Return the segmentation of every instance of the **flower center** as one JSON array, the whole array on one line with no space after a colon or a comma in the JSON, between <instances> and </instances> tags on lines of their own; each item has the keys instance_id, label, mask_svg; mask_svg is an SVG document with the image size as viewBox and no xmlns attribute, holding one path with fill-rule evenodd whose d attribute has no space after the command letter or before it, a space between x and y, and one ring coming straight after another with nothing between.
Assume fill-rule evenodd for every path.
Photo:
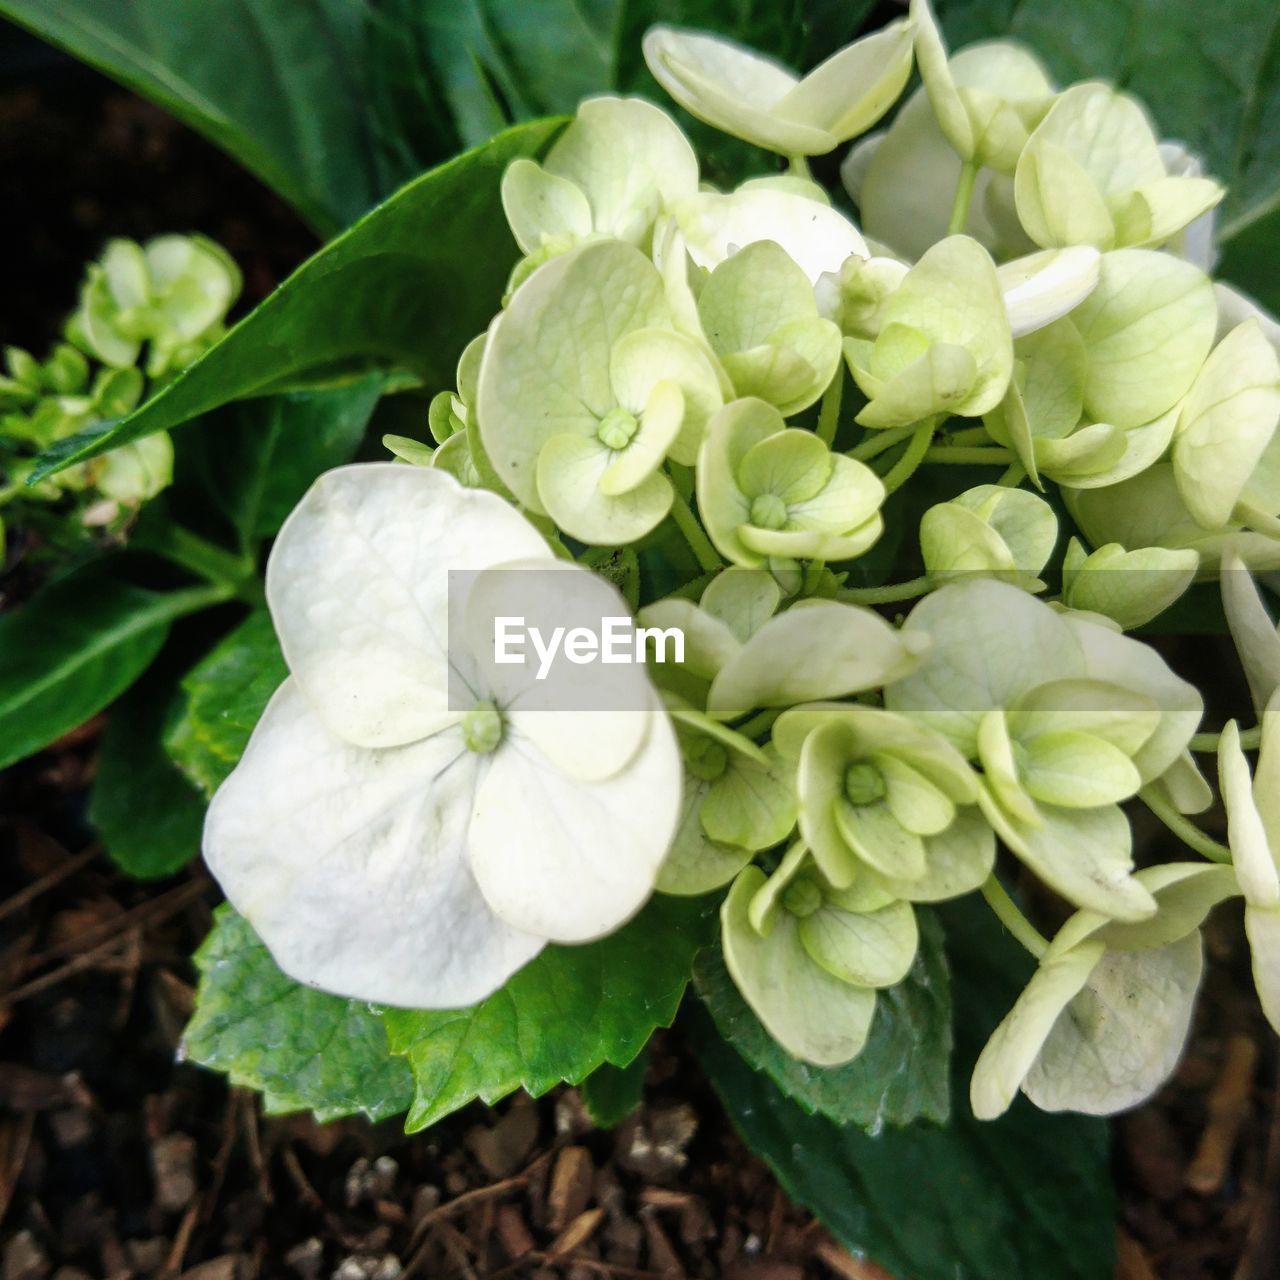
<instances>
[{"instance_id":1,"label":"flower center","mask_svg":"<svg viewBox=\"0 0 1280 1280\"><path fill-rule=\"evenodd\" d=\"M883 798L886 793L886 784L882 773L876 766L868 762L860 762L849 766L845 773L844 784L845 795L850 804L859 807L870 805Z\"/></svg>"},{"instance_id":2,"label":"flower center","mask_svg":"<svg viewBox=\"0 0 1280 1280\"><path fill-rule=\"evenodd\" d=\"M503 734L502 716L492 701L482 701L473 706L464 716L461 723L464 744L468 750L480 754L487 754L497 749Z\"/></svg>"},{"instance_id":3,"label":"flower center","mask_svg":"<svg viewBox=\"0 0 1280 1280\"><path fill-rule=\"evenodd\" d=\"M618 451L624 449L628 446L638 430L639 424L635 416L622 407L615 407L609 411L600 422L597 431L597 437L601 443L611 450Z\"/></svg>"},{"instance_id":4,"label":"flower center","mask_svg":"<svg viewBox=\"0 0 1280 1280\"><path fill-rule=\"evenodd\" d=\"M728 752L722 744L709 737L698 737L686 741L683 745L683 753L687 769L693 776L703 781L713 782L723 775L728 766Z\"/></svg>"},{"instance_id":5,"label":"flower center","mask_svg":"<svg viewBox=\"0 0 1280 1280\"><path fill-rule=\"evenodd\" d=\"M821 907L823 898L820 888L809 877L801 876L788 885L782 895L782 905L792 915L799 918L804 918L811 915Z\"/></svg>"},{"instance_id":6,"label":"flower center","mask_svg":"<svg viewBox=\"0 0 1280 1280\"><path fill-rule=\"evenodd\" d=\"M780 530L786 525L788 514L786 505L780 497L771 493L765 493L753 498L749 515L749 522L759 528L770 530Z\"/></svg>"}]
</instances>

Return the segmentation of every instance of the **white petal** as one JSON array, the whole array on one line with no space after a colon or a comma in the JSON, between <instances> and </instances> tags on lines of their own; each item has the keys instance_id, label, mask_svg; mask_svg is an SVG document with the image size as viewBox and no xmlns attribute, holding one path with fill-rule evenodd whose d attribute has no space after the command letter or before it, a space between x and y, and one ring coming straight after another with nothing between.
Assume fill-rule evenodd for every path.
<instances>
[{"instance_id":1,"label":"white petal","mask_svg":"<svg viewBox=\"0 0 1280 1280\"><path fill-rule=\"evenodd\" d=\"M444 471L393 464L359 464L330 471L318 479L284 525L272 551L266 574L267 599L286 661L308 702L330 730L360 747L388 747L416 741L459 719L459 712L449 710L448 621L449 570L479 570L514 558L553 558L543 538L513 507L491 493L464 488Z\"/></svg>"},{"instance_id":2,"label":"white petal","mask_svg":"<svg viewBox=\"0 0 1280 1280\"><path fill-rule=\"evenodd\" d=\"M1260 716L1271 696L1280 685L1280 635L1244 562L1233 548L1223 554L1221 566L1221 590L1224 609L1231 634L1242 663L1256 710Z\"/></svg>"},{"instance_id":3,"label":"white petal","mask_svg":"<svg viewBox=\"0 0 1280 1280\"><path fill-rule=\"evenodd\" d=\"M1251 949L1255 985L1265 1014L1272 1028L1280 1035L1280 910L1245 907L1245 926Z\"/></svg>"},{"instance_id":4,"label":"white petal","mask_svg":"<svg viewBox=\"0 0 1280 1280\"><path fill-rule=\"evenodd\" d=\"M456 733L445 733L410 746L376 751L354 747L332 735L311 711L294 682L287 680L268 705L237 768L214 796L205 824L205 859L233 905L248 919L286 973L303 983L349 997L411 1007L444 1008L468 1005L487 996L540 950L544 940L506 925L486 904L469 870L464 847L479 759L463 749Z\"/></svg>"},{"instance_id":5,"label":"white petal","mask_svg":"<svg viewBox=\"0 0 1280 1280\"><path fill-rule=\"evenodd\" d=\"M1024 1092L1041 1110L1067 1110L1103 1116L1125 1110L1151 1096L1174 1071L1185 1042L1203 967L1201 939L1197 931L1168 946L1153 951L1108 952L1089 976L1086 985L1057 1020L1023 1086Z\"/></svg>"},{"instance_id":6,"label":"white petal","mask_svg":"<svg viewBox=\"0 0 1280 1280\"><path fill-rule=\"evenodd\" d=\"M1063 249L1042 251L1004 264L997 269L1013 336L1020 337L1046 326L1069 312L1094 290L1099 278L1101 254L1092 246L1077 246Z\"/></svg>"},{"instance_id":7,"label":"white petal","mask_svg":"<svg viewBox=\"0 0 1280 1280\"><path fill-rule=\"evenodd\" d=\"M499 749L477 795L469 842L471 865L487 901L508 923L558 942L582 942L611 932L637 911L650 894L677 827L682 793L682 763L675 735L665 714L653 713L647 738L627 769L602 782L584 782L562 774L529 741L512 732Z\"/></svg>"}]
</instances>

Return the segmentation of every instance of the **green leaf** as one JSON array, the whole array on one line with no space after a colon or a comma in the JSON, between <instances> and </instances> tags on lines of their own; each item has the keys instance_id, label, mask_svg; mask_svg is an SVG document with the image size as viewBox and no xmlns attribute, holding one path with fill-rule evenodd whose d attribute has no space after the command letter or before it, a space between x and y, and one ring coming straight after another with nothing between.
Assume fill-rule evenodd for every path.
<instances>
[{"instance_id":1,"label":"green leaf","mask_svg":"<svg viewBox=\"0 0 1280 1280\"><path fill-rule=\"evenodd\" d=\"M156 656L174 619L226 598L227 590L209 585L164 594L132 585L118 576L114 559L88 565L46 587L30 601L0 618L0 768L30 755L86 721L128 688Z\"/></svg>"},{"instance_id":2,"label":"green leaf","mask_svg":"<svg viewBox=\"0 0 1280 1280\"><path fill-rule=\"evenodd\" d=\"M957 1067L952 1121L946 1129L917 1125L872 1135L810 1115L789 1099L717 1034L708 1014L696 1008L688 1026L695 1052L745 1140L766 1159L789 1195L812 1210L852 1252L869 1255L894 1274L924 1280L1106 1280L1113 1271L1114 1196L1110 1176L1106 1123L1074 1116L1040 1114L1021 1098L999 1122L974 1121L967 1106L968 1074L982 1042L1013 999L1029 968L1026 955L970 900L944 912L956 1007Z\"/></svg>"},{"instance_id":3,"label":"green leaf","mask_svg":"<svg viewBox=\"0 0 1280 1280\"><path fill-rule=\"evenodd\" d=\"M654 1029L671 1024L680 1003L697 949L707 940L713 913L706 901L656 896L632 923L602 940L579 946L549 946L495 994L471 1008L446 1011L387 1010L385 1017L393 1051L407 1055L416 1079L416 1096L405 1127L418 1131L477 1097L490 1104L521 1086L537 1097L562 1081L578 1084L604 1063L626 1067L644 1047Z\"/></svg>"},{"instance_id":4,"label":"green leaf","mask_svg":"<svg viewBox=\"0 0 1280 1280\"><path fill-rule=\"evenodd\" d=\"M216 911L214 929L194 956L201 975L194 1014L182 1041L183 1056L228 1075L232 1083L263 1091L269 1113L311 1109L322 1122L358 1112L375 1121L405 1111L412 1097L412 1079L406 1063L389 1052L386 1032L379 1017L366 1002L340 998L298 984L282 972L247 923L226 904Z\"/></svg>"},{"instance_id":5,"label":"green leaf","mask_svg":"<svg viewBox=\"0 0 1280 1280\"><path fill-rule=\"evenodd\" d=\"M1165 0L1156 7L1137 0L944 0L938 6L952 48L977 39L1011 37L1025 42L1043 57L1060 85L1076 80L1106 78L1138 97L1154 116L1162 137L1178 139L1204 158L1207 173L1228 184L1228 195L1217 216L1217 233L1225 248L1221 272L1273 307L1280 306L1280 283L1273 248L1280 225L1280 31L1273 0L1236 0L1211 22L1198 0Z\"/></svg>"},{"instance_id":6,"label":"green leaf","mask_svg":"<svg viewBox=\"0 0 1280 1280\"><path fill-rule=\"evenodd\" d=\"M538 153L561 125L559 120L525 124L415 180L319 251L207 353L132 415L87 443L74 436L47 454L43 475L158 430L176 426L234 400L329 382L376 367L403 369L431 387L451 386L460 349L490 321L517 253L498 199L501 175L510 159Z\"/></svg>"},{"instance_id":7,"label":"green leaf","mask_svg":"<svg viewBox=\"0 0 1280 1280\"><path fill-rule=\"evenodd\" d=\"M583 1103L594 1124L601 1129L613 1129L641 1104L649 1061L649 1054L646 1048L628 1065L620 1068L607 1062L595 1070L581 1084L581 1095Z\"/></svg>"},{"instance_id":8,"label":"green leaf","mask_svg":"<svg viewBox=\"0 0 1280 1280\"><path fill-rule=\"evenodd\" d=\"M950 1111L951 1006L947 966L942 950L942 932L932 912L918 910L921 935L918 955L909 977L898 986L879 992L876 1013L866 1048L854 1061L839 1067L818 1068L789 1056L772 1038L740 994L726 968L718 945L700 952L694 970L695 988L714 1018L719 1031L753 1067L768 1074L780 1090L808 1113L823 1115L839 1125L850 1124L875 1131L885 1124L900 1126L919 1118L944 1122Z\"/></svg>"},{"instance_id":9,"label":"green leaf","mask_svg":"<svg viewBox=\"0 0 1280 1280\"><path fill-rule=\"evenodd\" d=\"M174 692L149 679L141 683L115 706L100 748L88 816L101 837L111 859L129 875L142 879L163 877L178 871L199 853L205 806L202 795L191 785L163 749L162 734L167 716L174 704Z\"/></svg>"},{"instance_id":10,"label":"green leaf","mask_svg":"<svg viewBox=\"0 0 1280 1280\"><path fill-rule=\"evenodd\" d=\"M0 0L0 13L157 103L231 154L298 209L318 230L328 233L348 224L373 204L382 190L366 107L367 79L362 49L365 6L360 0L221 0L217 4L159 0Z\"/></svg>"},{"instance_id":11,"label":"green leaf","mask_svg":"<svg viewBox=\"0 0 1280 1280\"><path fill-rule=\"evenodd\" d=\"M240 759L252 731L272 694L287 674L269 613L263 608L250 615L186 675L181 684L186 697L186 707L167 732L164 745L174 761L197 787L210 797Z\"/></svg>"},{"instance_id":12,"label":"green leaf","mask_svg":"<svg viewBox=\"0 0 1280 1280\"><path fill-rule=\"evenodd\" d=\"M382 375L373 374L338 388L284 394L235 404L214 412L202 430L190 433L183 441L183 465L199 474L204 487L230 522L244 550L275 533L311 483L322 472L351 460L360 444L383 387Z\"/></svg>"}]
</instances>

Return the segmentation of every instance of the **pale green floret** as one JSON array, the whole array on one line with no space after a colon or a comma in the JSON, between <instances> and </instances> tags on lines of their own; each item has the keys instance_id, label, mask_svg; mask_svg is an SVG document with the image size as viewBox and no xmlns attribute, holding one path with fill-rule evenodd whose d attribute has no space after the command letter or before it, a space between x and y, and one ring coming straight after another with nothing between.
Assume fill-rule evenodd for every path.
<instances>
[{"instance_id":1,"label":"pale green floret","mask_svg":"<svg viewBox=\"0 0 1280 1280\"><path fill-rule=\"evenodd\" d=\"M845 353L851 372L870 402L857 416L858 423L873 428L901 427L937 414L978 416L995 407L1005 395L1013 369L1012 335L993 261L977 242L965 236L952 236L932 247L908 273L885 305L881 330L874 342L852 338L845 339Z\"/></svg>"},{"instance_id":2,"label":"pale green floret","mask_svg":"<svg viewBox=\"0 0 1280 1280\"><path fill-rule=\"evenodd\" d=\"M793 781L775 754L688 706L674 703L671 710L678 728L685 771L681 820L671 849L657 878L660 891L680 895L700 895L727 884L750 860L756 851L781 843L793 829L797 813Z\"/></svg>"},{"instance_id":3,"label":"pale green floret","mask_svg":"<svg viewBox=\"0 0 1280 1280\"><path fill-rule=\"evenodd\" d=\"M522 286L491 330L480 367L476 406L482 447L502 483L532 512L549 515L564 532L593 545L614 546L636 541L662 521L670 509L674 493L663 469L668 457L690 464L696 457L707 420L722 404L718 371L699 342L674 330L661 274L639 250L615 240L586 244L541 266Z\"/></svg>"},{"instance_id":4,"label":"pale green floret","mask_svg":"<svg viewBox=\"0 0 1280 1280\"><path fill-rule=\"evenodd\" d=\"M1227 524L1272 440L1280 415L1280 361L1256 319L1248 320L1231 330L1208 356L1192 384L1179 413L1172 452L1174 475L1184 502L1196 521L1209 530Z\"/></svg>"},{"instance_id":5,"label":"pale green floret","mask_svg":"<svg viewBox=\"0 0 1280 1280\"><path fill-rule=\"evenodd\" d=\"M1158 616L1173 604L1189 587L1199 566L1199 557L1193 549L1174 550L1152 547L1127 551L1117 543L1110 543L1089 554L1077 538L1069 542L1063 565L1063 603L1069 607L1109 617L1127 631L1138 627Z\"/></svg>"},{"instance_id":6,"label":"pale green floret","mask_svg":"<svg viewBox=\"0 0 1280 1280\"><path fill-rule=\"evenodd\" d=\"M801 79L780 63L734 42L710 34L660 25L649 28L642 47L650 71L666 91L695 117L724 132L787 156L822 155L869 128L892 106L908 80L912 64L911 23L898 21L845 47Z\"/></svg>"},{"instance_id":7,"label":"pale green floret","mask_svg":"<svg viewBox=\"0 0 1280 1280\"><path fill-rule=\"evenodd\" d=\"M1220 576L1222 602L1231 635L1248 683L1255 709L1260 719L1272 696L1280 686L1280 635L1240 554L1233 546L1223 555Z\"/></svg>"},{"instance_id":8,"label":"pale green floret","mask_svg":"<svg viewBox=\"0 0 1280 1280\"><path fill-rule=\"evenodd\" d=\"M1032 133L1018 159L1015 186L1019 220L1033 240L1045 247L1089 244L1101 249L1162 245L1221 200L1225 190L1206 178L1170 176L1162 159L1157 138L1141 106L1134 99L1101 83L1084 83L1064 91Z\"/></svg>"},{"instance_id":9,"label":"pale green floret","mask_svg":"<svg viewBox=\"0 0 1280 1280\"><path fill-rule=\"evenodd\" d=\"M750 244L713 270L698 299L698 313L709 344L729 376L738 396L755 396L776 406L785 417L798 412L819 399L840 366L841 336L838 326L819 315L814 290L804 272L778 244L766 240Z\"/></svg>"},{"instance_id":10,"label":"pale green floret","mask_svg":"<svg viewBox=\"0 0 1280 1280\"><path fill-rule=\"evenodd\" d=\"M646 249L655 220L677 202L697 192L698 165L691 146L675 122L660 109L640 99L605 96L585 100L542 164L519 158L508 167L502 182L502 203L517 242L524 253L542 262L593 237L613 237Z\"/></svg>"},{"instance_id":11,"label":"pale green floret","mask_svg":"<svg viewBox=\"0 0 1280 1280\"><path fill-rule=\"evenodd\" d=\"M920 546L925 567L932 581L938 584L972 574L991 576L1037 592L1045 587L1038 577L1052 553L1057 537L1057 520L1049 504L1031 493L1002 486L987 485L966 491L950 501L930 507L920 523Z\"/></svg>"},{"instance_id":12,"label":"pale green floret","mask_svg":"<svg viewBox=\"0 0 1280 1280\"><path fill-rule=\"evenodd\" d=\"M949 216L962 172L962 159L941 128L924 85L908 99L886 132L869 136L852 149L842 168L842 180L858 208L865 233L909 260L916 259L948 233ZM996 97L1020 112L1029 107L1035 112L1053 91L1042 66L1028 50L1011 42L982 42L958 51L947 63L947 71L956 88ZM978 172L963 230L1000 257L1015 256L1036 247L1016 221L1012 179L984 168Z\"/></svg>"},{"instance_id":13,"label":"pale green floret","mask_svg":"<svg viewBox=\"0 0 1280 1280\"><path fill-rule=\"evenodd\" d=\"M241 276L233 260L219 245L201 236L168 235L155 238L143 246L129 240L112 240L98 263L89 269L77 309L68 322L68 336L79 346L108 365L122 369L136 364L146 343L145 370L149 378L161 378L189 363L223 333L223 320L241 290Z\"/></svg>"},{"instance_id":14,"label":"pale green floret","mask_svg":"<svg viewBox=\"0 0 1280 1280\"><path fill-rule=\"evenodd\" d=\"M1238 892L1231 867L1174 862L1140 871L1136 877L1160 908L1149 922L1120 925L1088 910L1075 913L1059 930L1035 974L980 1054L971 1082L971 1104L978 1119L993 1119L1004 1113L1020 1088L1039 1108L1105 1115L1128 1109L1154 1093L1174 1071L1186 1039L1202 969L1201 925L1214 905Z\"/></svg>"},{"instance_id":15,"label":"pale green floret","mask_svg":"<svg viewBox=\"0 0 1280 1280\"><path fill-rule=\"evenodd\" d=\"M1201 270L1171 255L1142 249L1123 249L1103 255L1098 286L1070 316L1085 345L1087 367L1083 408L1090 420L1128 429L1151 423L1178 404L1191 388L1213 344L1217 321L1217 307L1211 282Z\"/></svg>"},{"instance_id":16,"label":"pale green floret","mask_svg":"<svg viewBox=\"0 0 1280 1280\"><path fill-rule=\"evenodd\" d=\"M878 539L884 525L878 510L884 498L884 485L866 465L832 452L814 433L787 427L779 411L760 399L735 400L713 418L702 447L697 474L699 508L711 539L719 551L735 564L757 569L774 562L807 559L844 560L861 555Z\"/></svg>"},{"instance_id":17,"label":"pale green floret","mask_svg":"<svg viewBox=\"0 0 1280 1280\"><path fill-rule=\"evenodd\" d=\"M1031 870L1070 901L1118 919L1139 919L1151 913L1152 897L1132 875L1131 833L1118 803L1160 778L1179 761L1203 713L1199 692L1173 674L1153 650L1079 614L1059 613L1010 584L980 579L944 586L917 605L904 626L907 633L922 631L933 643L918 671L885 688L886 707L937 727L969 758L981 763L985 780L979 803L1005 843Z\"/></svg>"},{"instance_id":18,"label":"pale green floret","mask_svg":"<svg viewBox=\"0 0 1280 1280\"><path fill-rule=\"evenodd\" d=\"M816 702L787 710L774 726L774 740L781 754L796 766L801 833L825 879L837 889L875 890L891 900L934 901L971 891L985 881L995 858L995 840L990 827L977 808L978 778L962 756L944 737L904 716L875 708Z\"/></svg>"},{"instance_id":19,"label":"pale green floret","mask_svg":"<svg viewBox=\"0 0 1280 1280\"><path fill-rule=\"evenodd\" d=\"M502 739L504 729L501 713L492 701L481 701L466 712L461 721L461 729L464 745L467 750L479 754L488 754L496 750Z\"/></svg>"},{"instance_id":20,"label":"pale green floret","mask_svg":"<svg viewBox=\"0 0 1280 1280\"><path fill-rule=\"evenodd\" d=\"M1264 1012L1272 1027L1280 1033L1280 700L1273 694L1262 714L1262 745L1252 777L1234 721L1228 724L1219 744L1219 778L1228 820L1228 838L1238 882L1245 899L1245 927L1250 946L1255 984Z\"/></svg>"},{"instance_id":21,"label":"pale green floret","mask_svg":"<svg viewBox=\"0 0 1280 1280\"><path fill-rule=\"evenodd\" d=\"M918 944L918 931L912 906L879 890L836 890L829 884L801 842L793 846L771 878L752 865L740 872L721 909L724 961L744 997L780 1045L795 1057L817 1065L835 1065L855 1058L866 1042L875 1008L875 989L896 985L911 969Z\"/></svg>"},{"instance_id":22,"label":"pale green floret","mask_svg":"<svg viewBox=\"0 0 1280 1280\"><path fill-rule=\"evenodd\" d=\"M925 88L941 131L963 161L1012 174L1029 135L1053 101L1051 86L1037 62L1027 56L1021 65L1015 64L1018 76L961 85L955 76L928 0L911 0L910 13L916 25L916 56Z\"/></svg>"}]
</instances>

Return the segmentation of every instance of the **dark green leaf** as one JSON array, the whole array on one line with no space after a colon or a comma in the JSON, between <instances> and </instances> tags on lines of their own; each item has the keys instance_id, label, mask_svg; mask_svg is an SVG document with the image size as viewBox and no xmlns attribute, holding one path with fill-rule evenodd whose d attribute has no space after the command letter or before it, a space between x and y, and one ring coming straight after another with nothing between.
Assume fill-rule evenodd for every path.
<instances>
[{"instance_id":1,"label":"dark green leaf","mask_svg":"<svg viewBox=\"0 0 1280 1280\"><path fill-rule=\"evenodd\" d=\"M269 613L264 608L250 615L186 675L181 683L187 702L165 737L166 749L185 775L207 795L211 795L236 765L269 698L287 674Z\"/></svg>"},{"instance_id":2,"label":"dark green leaf","mask_svg":"<svg viewBox=\"0 0 1280 1280\"><path fill-rule=\"evenodd\" d=\"M328 381L375 368L396 368L412 373L434 388L451 385L460 349L492 319L517 252L500 206L499 183L506 165L515 157L538 153L562 123L554 120L522 125L414 181L323 248L213 348L140 409L78 452L60 449L53 470L158 430L176 426L231 401Z\"/></svg>"},{"instance_id":3,"label":"dark green leaf","mask_svg":"<svg viewBox=\"0 0 1280 1280\"><path fill-rule=\"evenodd\" d=\"M367 108L366 62L363 56L365 5L359 0L43 0L0 0L0 13L92 65L166 109L231 154L294 205L318 230L328 233L348 224L372 205L381 192Z\"/></svg>"},{"instance_id":4,"label":"dark green leaf","mask_svg":"<svg viewBox=\"0 0 1280 1280\"><path fill-rule=\"evenodd\" d=\"M173 874L198 854L205 807L204 801L165 752L161 741L166 718L174 703L174 690L149 679L138 685L115 706L101 744L88 817L104 842L107 853L126 873L144 880Z\"/></svg>"},{"instance_id":5,"label":"dark green leaf","mask_svg":"<svg viewBox=\"0 0 1280 1280\"><path fill-rule=\"evenodd\" d=\"M1155 5L1138 0L942 0L940 17L954 47L979 38L1012 36L1029 44L1042 56L1060 82L1102 77L1137 95L1152 112L1164 136L1183 141L1204 158L1209 172L1228 185L1228 196L1219 211L1218 235L1226 247L1222 272L1273 306L1280 306L1280 273L1275 269L1274 236L1280 225L1280 25L1274 0L1238 0L1211 13L1197 0L1163 0Z\"/></svg>"},{"instance_id":6,"label":"dark green leaf","mask_svg":"<svg viewBox=\"0 0 1280 1280\"><path fill-rule=\"evenodd\" d=\"M909 977L896 987L880 993L870 1039L862 1054L848 1065L830 1068L815 1067L793 1058L775 1042L742 997L725 967L720 947L709 947L699 954L694 970L695 988L713 1016L719 1031L752 1066L768 1074L779 1088L807 1112L822 1114L840 1125L853 1124L877 1132L884 1124L900 1126L919 1118L945 1122L950 1107L951 1007L948 973L942 946L942 930L932 913L921 910L921 948Z\"/></svg>"},{"instance_id":7,"label":"dark green leaf","mask_svg":"<svg viewBox=\"0 0 1280 1280\"><path fill-rule=\"evenodd\" d=\"M225 598L226 592L214 587L196 587L166 594L133 586L115 574L112 562L100 562L89 565L46 587L30 601L0 618L0 768L28 756L89 719L129 687L156 656L174 619Z\"/></svg>"},{"instance_id":8,"label":"dark green leaf","mask_svg":"<svg viewBox=\"0 0 1280 1280\"><path fill-rule=\"evenodd\" d=\"M216 506L225 514L244 549L275 533L314 479L323 471L350 461L360 444L382 388L382 376L374 373L341 388L289 393L238 403L215 411L200 429L183 437L184 463L199 473Z\"/></svg>"},{"instance_id":9,"label":"dark green leaf","mask_svg":"<svg viewBox=\"0 0 1280 1280\"><path fill-rule=\"evenodd\" d=\"M624 1067L641 1051L655 1028L671 1024L689 978L695 952L708 938L710 909L704 901L658 896L629 924L611 936L582 946L549 946L496 993L472 1008L448 1011L387 1010L385 1016L393 1050L407 1055L416 1079L416 1094L406 1127L411 1131L423 1128L475 1098L491 1103L520 1087L537 1097L562 1081L578 1083L605 1062Z\"/></svg>"},{"instance_id":10,"label":"dark green leaf","mask_svg":"<svg viewBox=\"0 0 1280 1280\"><path fill-rule=\"evenodd\" d=\"M643 1098L644 1083L649 1063L649 1054L646 1048L628 1065L622 1068L606 1063L590 1074L582 1083L580 1091L583 1103L597 1128L612 1129L640 1105Z\"/></svg>"},{"instance_id":11,"label":"dark green leaf","mask_svg":"<svg viewBox=\"0 0 1280 1280\"><path fill-rule=\"evenodd\" d=\"M185 1057L227 1074L233 1083L263 1091L269 1112L311 1110L323 1121L358 1112L375 1121L406 1110L412 1096L412 1078L405 1062L390 1054L383 1022L366 1002L344 999L300 985L282 973L248 924L226 904L217 911L214 929L194 957L201 974L194 1016L182 1039Z\"/></svg>"}]
</instances>

